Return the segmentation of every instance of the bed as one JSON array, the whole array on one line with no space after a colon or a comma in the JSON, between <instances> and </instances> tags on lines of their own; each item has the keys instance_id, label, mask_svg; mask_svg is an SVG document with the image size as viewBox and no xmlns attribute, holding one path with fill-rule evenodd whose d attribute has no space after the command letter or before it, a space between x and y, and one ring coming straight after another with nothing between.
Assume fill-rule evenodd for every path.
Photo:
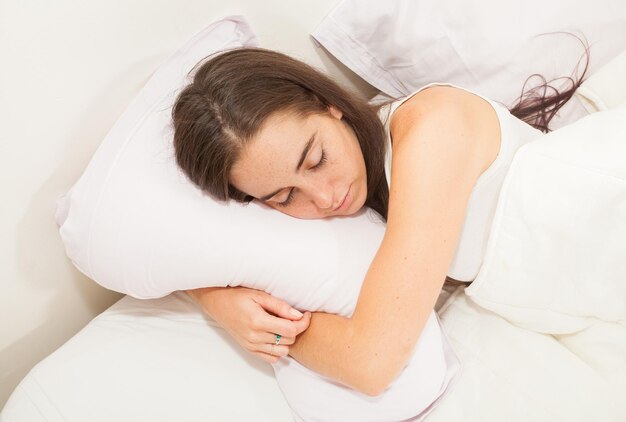
<instances>
[{"instance_id":1,"label":"bed","mask_svg":"<svg viewBox=\"0 0 626 422\"><path fill-rule=\"evenodd\" d=\"M483 267L473 284L443 291L436 307L442 326L461 364L460 373L444 398L420 418L427 421L554 421L626 421L626 269L624 265L626 226L626 84L626 45L609 44L569 111L561 115L560 129L519 149L511 166L497 206ZM270 366L248 356L182 292L175 292L158 298L141 299L125 296L29 372L12 394L0 417L3 422L33 421L242 420L333 420L312 418L286 400ZM352 29L372 26L370 20L381 17L369 9L351 17L352 21L340 20L353 5L348 1L340 2L313 32L316 41L369 83L388 96L397 96L428 80L409 81L393 71L405 67L385 65L375 46L366 45ZM434 35L459 17L453 14L428 28ZM357 58L371 57L366 63L357 63L345 53L357 45L368 51L358 51ZM418 11L443 13L435 3L422 2ZM461 84L483 77L478 68L470 76L459 74ZM69 210L57 209L57 220L62 227ZM88 275L90 271L69 251L74 262ZM493 85L474 88L486 93L497 88ZM457 57L468 68L466 52ZM333 39L338 27L347 36ZM132 291L136 297L149 297L144 291ZM339 46L336 40L350 40L353 44ZM615 11L615 4L607 1L607 10ZM105 286L99 272L92 277ZM510 101L508 92L499 101ZM382 79L380 67L387 71Z\"/></svg>"}]
</instances>

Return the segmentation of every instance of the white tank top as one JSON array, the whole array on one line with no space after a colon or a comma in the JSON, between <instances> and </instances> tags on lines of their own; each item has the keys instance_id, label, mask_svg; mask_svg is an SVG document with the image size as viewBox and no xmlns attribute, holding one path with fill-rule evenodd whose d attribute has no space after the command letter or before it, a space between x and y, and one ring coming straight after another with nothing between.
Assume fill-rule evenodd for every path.
<instances>
[{"instance_id":1,"label":"white tank top","mask_svg":"<svg viewBox=\"0 0 626 422\"><path fill-rule=\"evenodd\" d=\"M542 135L540 131L511 115L506 107L473 92L448 83L432 83L423 87L404 98L381 108L379 115L385 124L387 136L387 152L385 168L388 184L391 180L391 163L392 151L389 124L393 112L403 103L417 93L426 88L435 85L444 85L459 88L478 96L491 104L497 115L501 132L501 143L499 153L493 162L481 175L477 181L471 193L458 246L448 271L448 276L456 280L468 282L474 280L478 273L481 266L500 190L513 157L518 148Z\"/></svg>"}]
</instances>

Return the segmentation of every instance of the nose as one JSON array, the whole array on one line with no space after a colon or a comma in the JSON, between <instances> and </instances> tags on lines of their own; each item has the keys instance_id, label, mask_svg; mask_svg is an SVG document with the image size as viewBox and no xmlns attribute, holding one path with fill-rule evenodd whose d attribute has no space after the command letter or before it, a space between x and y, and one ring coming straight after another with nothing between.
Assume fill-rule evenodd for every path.
<instances>
[{"instance_id":1,"label":"nose","mask_svg":"<svg viewBox=\"0 0 626 422\"><path fill-rule=\"evenodd\" d=\"M331 210L334 204L333 197L333 190L331 186L327 184L317 182L319 183L312 183L310 186L310 197L312 201L319 209L326 210Z\"/></svg>"}]
</instances>

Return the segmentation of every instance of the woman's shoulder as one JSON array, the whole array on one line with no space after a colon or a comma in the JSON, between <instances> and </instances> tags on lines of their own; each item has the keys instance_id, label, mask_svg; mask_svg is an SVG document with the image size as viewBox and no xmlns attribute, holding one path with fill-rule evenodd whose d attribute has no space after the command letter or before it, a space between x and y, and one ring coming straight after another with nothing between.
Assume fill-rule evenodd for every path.
<instances>
[{"instance_id":1,"label":"woman's shoulder","mask_svg":"<svg viewBox=\"0 0 626 422\"><path fill-rule=\"evenodd\" d=\"M483 97L468 90L451 85L433 84L423 88L403 100L392 113L389 124L390 132L394 143L408 139L419 142L436 140L439 136L449 136L456 133L460 142L466 142L475 143L487 166L494 160L499 151L501 135L499 117L492 103Z\"/></svg>"},{"instance_id":2,"label":"woman's shoulder","mask_svg":"<svg viewBox=\"0 0 626 422\"><path fill-rule=\"evenodd\" d=\"M456 86L445 84L433 84L424 87L403 99L393 112L390 118L390 128L393 134L394 129L408 125L421 125L433 121L439 123L443 120L451 124L472 124L472 119L484 114L487 118L496 112L488 100L468 90Z\"/></svg>"},{"instance_id":3,"label":"woman's shoulder","mask_svg":"<svg viewBox=\"0 0 626 422\"><path fill-rule=\"evenodd\" d=\"M468 90L451 85L432 84L426 86L403 99L393 110L390 119L389 126L392 134L416 127L427 127L444 124L456 126L460 129L474 127L479 128L489 124L498 125L498 117L492 103L483 97Z\"/></svg>"}]
</instances>

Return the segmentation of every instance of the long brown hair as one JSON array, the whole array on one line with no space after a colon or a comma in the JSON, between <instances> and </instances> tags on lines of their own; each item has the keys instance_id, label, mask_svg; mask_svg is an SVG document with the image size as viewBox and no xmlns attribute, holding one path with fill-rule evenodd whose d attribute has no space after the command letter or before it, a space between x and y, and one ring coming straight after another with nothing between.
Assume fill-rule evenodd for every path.
<instances>
[{"instance_id":1,"label":"long brown hair","mask_svg":"<svg viewBox=\"0 0 626 422\"><path fill-rule=\"evenodd\" d=\"M272 113L288 111L294 112L303 117L316 113L327 113L330 105L334 106L343 113L342 119L352 127L359 142L366 166L367 182L367 198L365 204L386 218L388 197L388 186L384 171L385 147L385 133L383 125L377 115L377 108L367 103L365 99L345 90L327 76L308 65L281 53L259 48L241 48L222 53L201 64L195 72L191 83L181 91L172 110L174 129L174 144L177 163L192 182L218 200L232 199L242 202L249 202L252 197L236 189L229 181L230 172L243 147L260 129L263 123Z\"/></svg>"},{"instance_id":2,"label":"long brown hair","mask_svg":"<svg viewBox=\"0 0 626 422\"><path fill-rule=\"evenodd\" d=\"M181 91L172 110L174 130L174 144L177 163L193 183L216 199L249 202L255 198L236 189L229 181L230 172L243 147L260 129L263 123L272 113L290 111L303 117L316 113L326 113L332 104L343 113L342 119L352 127L358 139L366 166L367 182L367 197L365 205L376 211L386 220L388 207L388 186L384 170L386 147L384 125L378 117L378 111L385 104L371 105L363 98L344 89L327 76L308 65L281 53L259 48L239 48L211 57L194 70L192 82ZM539 86L527 90L525 84L518 102L509 110L512 114L544 132L548 131L548 124L558 111L572 96L584 78L589 61L589 53L586 47L585 54L587 60L582 75L575 78L570 77L571 87L561 92L544 80Z\"/></svg>"}]
</instances>

